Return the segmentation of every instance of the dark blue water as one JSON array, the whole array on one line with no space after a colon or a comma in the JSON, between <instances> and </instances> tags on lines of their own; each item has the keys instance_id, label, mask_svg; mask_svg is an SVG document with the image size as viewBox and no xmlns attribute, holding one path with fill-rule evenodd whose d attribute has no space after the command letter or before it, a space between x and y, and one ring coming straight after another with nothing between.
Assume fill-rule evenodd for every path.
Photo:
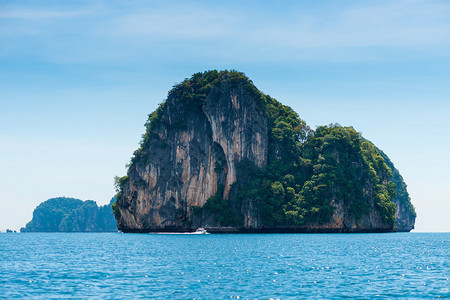
<instances>
[{"instance_id":1,"label":"dark blue water","mask_svg":"<svg viewBox=\"0 0 450 300\"><path fill-rule=\"evenodd\" d=\"M0 298L80 298L84 297L101 299L122 298L216 299L321 298L375 298L427 298L450 297L450 233L334 234L180 235L98 233L30 233L26 234L0 234Z\"/></svg>"}]
</instances>

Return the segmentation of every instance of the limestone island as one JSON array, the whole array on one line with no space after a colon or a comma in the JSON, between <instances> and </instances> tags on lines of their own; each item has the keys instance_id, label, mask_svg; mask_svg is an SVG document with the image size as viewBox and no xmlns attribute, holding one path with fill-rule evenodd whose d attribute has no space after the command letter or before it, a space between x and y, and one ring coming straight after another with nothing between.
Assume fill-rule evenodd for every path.
<instances>
[{"instance_id":1,"label":"limestone island","mask_svg":"<svg viewBox=\"0 0 450 300\"><path fill-rule=\"evenodd\" d=\"M119 230L123 232L191 232L202 226L209 232L327 232L332 233L409 231L414 228L416 214L401 175L384 153L353 128L333 124L312 129L291 108L260 92L242 72L217 70L195 74L172 88L166 99L148 118L144 135L130 162L126 176L116 178L117 200L112 206Z\"/></svg>"},{"instance_id":2,"label":"limestone island","mask_svg":"<svg viewBox=\"0 0 450 300\"><path fill-rule=\"evenodd\" d=\"M117 232L116 222L113 215L111 207L116 199L113 197L108 205L98 206L96 202L92 200L83 201L79 199L64 197L59 197L46 200L37 206L33 212L33 217L31 221L27 223L25 227L21 228L20 232Z\"/></svg>"}]
</instances>

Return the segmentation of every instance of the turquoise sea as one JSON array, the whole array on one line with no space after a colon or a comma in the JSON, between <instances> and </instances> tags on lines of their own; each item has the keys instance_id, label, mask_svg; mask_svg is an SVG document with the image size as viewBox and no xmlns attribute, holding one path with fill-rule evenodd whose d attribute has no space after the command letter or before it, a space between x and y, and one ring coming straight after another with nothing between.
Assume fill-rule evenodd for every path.
<instances>
[{"instance_id":1,"label":"turquoise sea","mask_svg":"<svg viewBox=\"0 0 450 300\"><path fill-rule=\"evenodd\" d=\"M37 233L15 234L0 234L0 298L36 298L40 299L61 298L113 299L120 298L199 299L263 299L278 298L282 299L323 298L327 299L350 298L450 298L450 233L331 234L212 234L208 235L174 234L72 233Z\"/></svg>"}]
</instances>

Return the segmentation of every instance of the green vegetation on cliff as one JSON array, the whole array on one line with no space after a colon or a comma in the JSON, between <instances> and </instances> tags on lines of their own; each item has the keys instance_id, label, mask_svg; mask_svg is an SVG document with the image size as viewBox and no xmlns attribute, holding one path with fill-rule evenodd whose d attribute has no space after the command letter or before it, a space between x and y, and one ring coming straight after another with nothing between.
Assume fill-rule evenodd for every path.
<instances>
[{"instance_id":1,"label":"green vegetation on cliff","mask_svg":"<svg viewBox=\"0 0 450 300\"><path fill-rule=\"evenodd\" d=\"M116 222L113 215L111 207L115 201L114 197L108 205L101 206L97 206L96 202L91 200L84 201L72 198L60 197L50 199L37 206L33 213L33 219L20 231L24 232L82 232L91 231L95 232L102 231L117 231Z\"/></svg>"},{"instance_id":2,"label":"green vegetation on cliff","mask_svg":"<svg viewBox=\"0 0 450 300\"><path fill-rule=\"evenodd\" d=\"M349 212L358 222L362 215L368 212L370 207L364 197L371 196L376 200L376 204L385 224L393 226L395 219L395 205L390 201L395 195L395 185L392 179L391 171L373 145L365 139L351 127L343 127L335 124L328 126L322 126L313 131L304 128L304 133L307 137L303 141L292 137L296 135L293 126L284 125L285 131L282 140L274 135L272 130L272 139L268 166L263 169L254 169L250 182L237 185L238 195L243 198L257 200L261 208L261 216L263 224L269 227L277 226L315 224L322 224L329 221L334 209L332 201L342 199ZM279 121L292 125L289 121Z\"/></svg>"}]
</instances>

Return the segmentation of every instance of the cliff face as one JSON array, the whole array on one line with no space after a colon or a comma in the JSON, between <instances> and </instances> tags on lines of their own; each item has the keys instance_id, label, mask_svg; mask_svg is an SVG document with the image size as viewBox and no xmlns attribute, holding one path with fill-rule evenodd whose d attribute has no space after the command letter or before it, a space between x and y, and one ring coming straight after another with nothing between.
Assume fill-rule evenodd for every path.
<instances>
[{"instance_id":1,"label":"cliff face","mask_svg":"<svg viewBox=\"0 0 450 300\"><path fill-rule=\"evenodd\" d=\"M393 166L387 165L376 148L352 129L336 126L319 128L313 132L290 108L259 92L242 73L210 71L196 74L171 90L167 99L149 118L140 148L134 154L127 176L117 179L118 195L113 207L119 230L128 232L169 231L190 231L202 226L212 231L278 231L335 232L392 231L395 221L398 229L409 231L414 222L409 215L412 208L408 198L395 197L398 189L407 194L403 181Z\"/></svg>"},{"instance_id":2,"label":"cliff face","mask_svg":"<svg viewBox=\"0 0 450 300\"><path fill-rule=\"evenodd\" d=\"M392 162L385 153L380 150L379 151L387 165L391 168L392 172L392 180L396 186L396 194L392 201L396 206L395 221L395 230L401 232L408 232L415 228L414 227L416 215L413 205L411 203L410 198L407 191L407 187L401 175Z\"/></svg>"},{"instance_id":3,"label":"cliff face","mask_svg":"<svg viewBox=\"0 0 450 300\"><path fill-rule=\"evenodd\" d=\"M267 121L263 112L258 106L253 96L242 86L234 85L226 81L212 87L205 100L200 103L180 103L176 93L169 96L159 116L164 121L154 129L153 137L141 154L138 161L129 168L129 179L123 191L123 196L118 203L120 215L117 220L119 229L126 231L153 229L175 228L189 230L189 226L186 222L190 217L192 212L190 208L203 206L209 198L217 193L219 186L223 186L223 197L228 198L232 184L236 182L239 162L248 161L259 167L263 167L267 164L268 132Z\"/></svg>"}]
</instances>

